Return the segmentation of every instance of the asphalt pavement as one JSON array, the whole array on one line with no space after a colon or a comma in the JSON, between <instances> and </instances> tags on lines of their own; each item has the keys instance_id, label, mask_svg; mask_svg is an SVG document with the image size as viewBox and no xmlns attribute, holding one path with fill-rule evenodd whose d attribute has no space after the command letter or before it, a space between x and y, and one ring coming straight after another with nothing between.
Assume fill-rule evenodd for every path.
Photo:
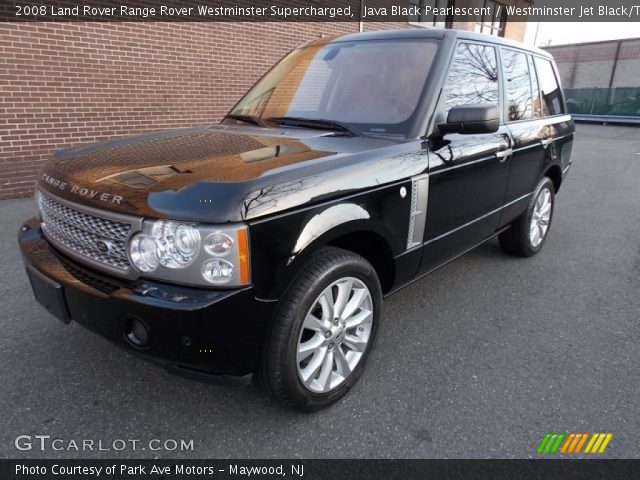
<instances>
[{"instance_id":1,"label":"asphalt pavement","mask_svg":"<svg viewBox=\"0 0 640 480\"><path fill-rule=\"evenodd\" d=\"M0 290L2 299L0 321L0 458L127 458L296 458L537 457L536 447L546 432L613 432L613 437L603 457L640 457L640 149L640 128L579 124L571 171L558 196L552 227L543 252L530 259L504 256L494 239L389 298L385 303L383 325L367 371L346 399L317 414L295 414L272 403L256 387L221 387L178 378L119 349L75 323L66 326L51 317L33 300L15 240L18 226L36 210L31 199L0 201ZM101 440L108 448L117 439L136 439L148 446L148 440L193 440L193 451L85 451L67 450L70 441ZM31 450L16 450L15 439L20 435L46 435L63 439L64 451L40 450L36 441Z\"/></svg>"}]
</instances>

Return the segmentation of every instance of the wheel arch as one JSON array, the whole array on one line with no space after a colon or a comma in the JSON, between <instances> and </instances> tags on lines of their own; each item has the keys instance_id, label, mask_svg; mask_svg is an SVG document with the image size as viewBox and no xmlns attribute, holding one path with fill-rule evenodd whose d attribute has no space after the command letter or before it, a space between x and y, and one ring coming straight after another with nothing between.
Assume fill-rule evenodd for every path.
<instances>
[{"instance_id":1,"label":"wheel arch","mask_svg":"<svg viewBox=\"0 0 640 480\"><path fill-rule=\"evenodd\" d=\"M388 235L384 230L384 225L375 224L369 219L353 220L339 224L317 236L311 241L304 243L303 248L294 252L289 258L285 268L272 287L271 298L280 298L304 268L323 247L332 247L344 249L360 255L370 263L376 272L380 281L383 295L391 291L395 280L395 264L392 247Z\"/></svg>"},{"instance_id":2,"label":"wheel arch","mask_svg":"<svg viewBox=\"0 0 640 480\"><path fill-rule=\"evenodd\" d=\"M387 234L384 230L384 225L373 223L370 219L353 220L337 225L333 228L328 230L311 242L302 250L297 252L293 261L299 269L323 247L329 246L347 250L362 256L372 265L378 276L384 295L392 289L395 278L395 265L392 247Z\"/></svg>"},{"instance_id":3,"label":"wheel arch","mask_svg":"<svg viewBox=\"0 0 640 480\"><path fill-rule=\"evenodd\" d=\"M560 188L562 181L562 171L558 165L552 165L545 171L544 175L550 178L554 186L556 194Z\"/></svg>"},{"instance_id":4,"label":"wheel arch","mask_svg":"<svg viewBox=\"0 0 640 480\"><path fill-rule=\"evenodd\" d=\"M327 243L326 245L351 251L363 257L371 264L379 278L383 294L385 294L392 290L395 278L395 264L393 255L390 247L388 243L382 235L376 232L364 230L359 230L341 235Z\"/></svg>"}]
</instances>

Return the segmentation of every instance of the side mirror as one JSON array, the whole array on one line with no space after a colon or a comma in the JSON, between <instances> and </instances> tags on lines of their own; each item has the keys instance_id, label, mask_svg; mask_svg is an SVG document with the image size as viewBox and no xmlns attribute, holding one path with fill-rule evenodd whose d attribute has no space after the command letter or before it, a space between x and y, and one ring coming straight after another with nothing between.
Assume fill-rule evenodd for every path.
<instances>
[{"instance_id":1,"label":"side mirror","mask_svg":"<svg viewBox=\"0 0 640 480\"><path fill-rule=\"evenodd\" d=\"M468 134L491 133L496 132L499 127L499 113L496 105L473 104L453 108L449 111L446 123L438 124L437 127L441 134L452 133Z\"/></svg>"}]
</instances>

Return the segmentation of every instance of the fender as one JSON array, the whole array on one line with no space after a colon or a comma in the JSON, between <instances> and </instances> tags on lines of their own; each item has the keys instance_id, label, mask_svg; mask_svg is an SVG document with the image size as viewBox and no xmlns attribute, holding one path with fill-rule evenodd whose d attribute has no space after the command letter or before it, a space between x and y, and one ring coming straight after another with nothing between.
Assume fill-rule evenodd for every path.
<instances>
[{"instance_id":1,"label":"fender","mask_svg":"<svg viewBox=\"0 0 640 480\"><path fill-rule=\"evenodd\" d=\"M337 237L337 227L359 220L369 220L371 216L362 206L352 203L341 203L343 204L334 205L321 212L314 215L306 224L303 228L298 238L287 263L291 264L299 254L317 240L332 232L334 237Z\"/></svg>"},{"instance_id":2,"label":"fender","mask_svg":"<svg viewBox=\"0 0 640 480\"><path fill-rule=\"evenodd\" d=\"M289 278L296 273L296 270L305 264L319 248L330 244L351 234L373 234L380 238L388 247L389 261L393 262L393 236L386 226L378 220L362 206L354 203L343 203L333 205L320 212L316 213L308 219L301 231L291 252L287 259L284 278ZM278 285L275 291L279 292L285 285ZM381 257L386 252L380 252Z\"/></svg>"},{"instance_id":3,"label":"fender","mask_svg":"<svg viewBox=\"0 0 640 480\"><path fill-rule=\"evenodd\" d=\"M361 233L376 236L384 243L391 263L393 258L406 250L411 201L410 196L399 195L403 186L406 192L411 188L411 178L404 182L400 182L364 192L337 201L298 211L265 221L258 221L250 224L250 236L252 243L252 270L255 274L253 280L257 297L270 300L279 298L300 265L304 265L309 258L322 246L330 244L352 234ZM271 272L262 276L261 272Z\"/></svg>"}]
</instances>

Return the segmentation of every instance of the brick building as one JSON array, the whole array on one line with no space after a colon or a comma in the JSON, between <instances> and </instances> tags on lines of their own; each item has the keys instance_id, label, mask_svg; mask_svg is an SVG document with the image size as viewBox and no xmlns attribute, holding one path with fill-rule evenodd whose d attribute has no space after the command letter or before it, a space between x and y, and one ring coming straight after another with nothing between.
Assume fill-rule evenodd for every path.
<instances>
[{"instance_id":1,"label":"brick building","mask_svg":"<svg viewBox=\"0 0 640 480\"><path fill-rule=\"evenodd\" d=\"M637 38L543 47L555 58L559 70L570 113L585 116L601 115L623 117L630 121L640 120L640 38Z\"/></svg>"},{"instance_id":2,"label":"brick building","mask_svg":"<svg viewBox=\"0 0 640 480\"><path fill-rule=\"evenodd\" d=\"M525 23L509 22L508 18L478 18L473 21L458 22L451 18L432 18L409 18L407 22L385 23L334 22L330 23L206 23L96 22L92 23L60 22L0 22L0 198L30 195L39 167L53 150L76 143L97 141L115 136L216 122L269 67L290 49L314 37L385 28L461 28L523 40ZM456 0L456 6L470 5L487 6L492 0ZM410 0L410 4L448 4L441 0ZM528 5L527 0L508 0L519 5Z\"/></svg>"},{"instance_id":3,"label":"brick building","mask_svg":"<svg viewBox=\"0 0 640 480\"><path fill-rule=\"evenodd\" d=\"M615 40L542 47L553 55L558 67L564 88L603 88L636 87L640 86L640 38L632 39Z\"/></svg>"}]
</instances>

